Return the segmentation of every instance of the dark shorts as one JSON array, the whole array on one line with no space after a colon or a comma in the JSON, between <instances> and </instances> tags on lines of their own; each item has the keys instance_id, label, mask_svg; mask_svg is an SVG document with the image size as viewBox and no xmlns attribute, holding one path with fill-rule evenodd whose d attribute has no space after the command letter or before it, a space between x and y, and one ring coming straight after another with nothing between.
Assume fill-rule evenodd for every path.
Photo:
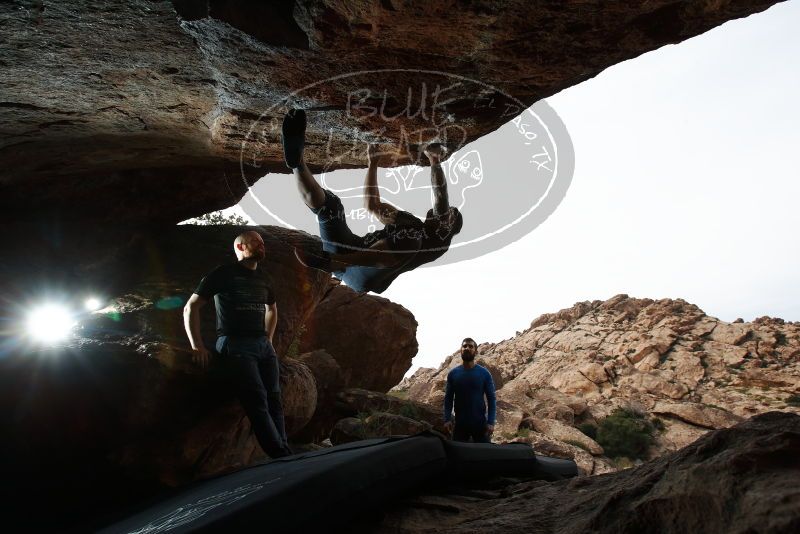
<instances>
[{"instance_id":1,"label":"dark shorts","mask_svg":"<svg viewBox=\"0 0 800 534\"><path fill-rule=\"evenodd\" d=\"M373 291L377 293L384 291L399 274L403 272L403 266L411 262L421 245L423 230L423 222L412 214L405 211L398 212L397 223L362 236L355 235L347 224L347 217L340 198L325 188L325 203L322 207L310 210L316 215L319 226L319 231L324 251L331 253L344 254L369 248L378 241L385 239L390 242L390 250L407 251L408 259L400 267L386 268L359 266L352 266L345 271L333 272L335 276L345 282L348 286L357 291Z\"/></svg>"}]
</instances>

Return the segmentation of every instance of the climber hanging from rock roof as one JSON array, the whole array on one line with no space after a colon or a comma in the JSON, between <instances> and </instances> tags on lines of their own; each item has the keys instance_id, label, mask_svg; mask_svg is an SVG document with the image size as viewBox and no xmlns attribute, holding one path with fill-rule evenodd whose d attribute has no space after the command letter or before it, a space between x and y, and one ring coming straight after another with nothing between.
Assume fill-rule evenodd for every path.
<instances>
[{"instance_id":1,"label":"climber hanging from rock roof","mask_svg":"<svg viewBox=\"0 0 800 534\"><path fill-rule=\"evenodd\" d=\"M356 291L382 293L401 274L437 259L447 251L454 236L459 233L464 220L458 209L449 205L446 182L441 163L447 156L445 146L431 143L423 150L430 163L434 200L433 208L429 210L424 222L409 212L400 210L388 203L381 201L377 182L378 146L370 145L368 151L368 167L365 183L365 208L384 224L384 228L361 236L354 234L347 224L345 210L339 197L319 184L308 168L303 158L306 118L304 110L294 109L288 112L283 122L282 139L286 163L294 172L302 199L316 216L323 245L321 253L316 254L296 249L295 254L302 265L332 273Z\"/></svg>"}]
</instances>

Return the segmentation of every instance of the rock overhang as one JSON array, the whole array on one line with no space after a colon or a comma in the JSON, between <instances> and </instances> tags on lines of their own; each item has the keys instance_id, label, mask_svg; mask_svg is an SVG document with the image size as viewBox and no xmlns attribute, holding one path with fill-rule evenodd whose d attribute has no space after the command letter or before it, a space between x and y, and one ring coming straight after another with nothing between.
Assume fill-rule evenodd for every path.
<instances>
[{"instance_id":1,"label":"rock overhang","mask_svg":"<svg viewBox=\"0 0 800 534\"><path fill-rule=\"evenodd\" d=\"M379 142L390 156L383 164L396 165L418 161L420 143L444 137L450 145L464 145L498 128L513 116L475 103L493 100L526 106L594 76L607 67L669 43L677 43L728 21L764 10L775 1L719 2L578 3L543 5L521 1L416 3L303 0L279 4L226 0L157 2L116 0L99 5L80 0L52 4L18 1L0 6L6 40L0 77L0 152L5 222L46 218L69 222L168 224L235 204L255 180L270 172L288 172L283 163L279 135L280 119L289 105L309 109L307 159L313 171L364 166L364 142Z\"/></svg>"}]
</instances>

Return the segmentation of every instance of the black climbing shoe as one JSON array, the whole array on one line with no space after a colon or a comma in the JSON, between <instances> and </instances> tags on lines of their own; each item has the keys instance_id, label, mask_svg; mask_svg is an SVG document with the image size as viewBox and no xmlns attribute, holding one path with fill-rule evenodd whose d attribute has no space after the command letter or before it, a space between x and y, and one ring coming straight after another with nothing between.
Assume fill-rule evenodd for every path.
<instances>
[{"instance_id":1,"label":"black climbing shoe","mask_svg":"<svg viewBox=\"0 0 800 534\"><path fill-rule=\"evenodd\" d=\"M308 253L299 248L295 248L294 251L296 257L300 263L307 267L331 273L331 258L329 253L322 251L319 255Z\"/></svg>"},{"instance_id":2,"label":"black climbing shoe","mask_svg":"<svg viewBox=\"0 0 800 534\"><path fill-rule=\"evenodd\" d=\"M290 109L284 118L282 128L282 136L281 136L285 162L288 167L292 169L299 167L303 152L306 126L306 115L304 110L300 109Z\"/></svg>"}]
</instances>

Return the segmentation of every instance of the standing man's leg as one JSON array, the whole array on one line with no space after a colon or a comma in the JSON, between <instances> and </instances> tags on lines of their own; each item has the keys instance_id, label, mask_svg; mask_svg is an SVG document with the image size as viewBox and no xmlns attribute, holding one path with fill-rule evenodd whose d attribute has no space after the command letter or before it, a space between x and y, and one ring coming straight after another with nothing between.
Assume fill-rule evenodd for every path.
<instances>
[{"instance_id":1,"label":"standing man's leg","mask_svg":"<svg viewBox=\"0 0 800 534\"><path fill-rule=\"evenodd\" d=\"M469 442L471 436L470 429L466 425L456 422L453 429L452 438L453 441L465 442Z\"/></svg>"},{"instance_id":2,"label":"standing man's leg","mask_svg":"<svg viewBox=\"0 0 800 534\"><path fill-rule=\"evenodd\" d=\"M264 339L263 356L259 363L259 369L262 381L266 389L268 401L268 409L270 417L278 433L282 440L283 447L288 454L291 454L286 433L280 385L280 380L279 363L277 355L271 343L266 339Z\"/></svg>"},{"instance_id":3,"label":"standing man's leg","mask_svg":"<svg viewBox=\"0 0 800 534\"><path fill-rule=\"evenodd\" d=\"M485 424L456 424L453 431L453 436L452 438L454 441L480 443L491 443L491 439L486 432Z\"/></svg>"},{"instance_id":4,"label":"standing man's leg","mask_svg":"<svg viewBox=\"0 0 800 534\"><path fill-rule=\"evenodd\" d=\"M474 443L491 443L491 439L487 433L485 424L481 424L474 427L471 431L471 435Z\"/></svg>"},{"instance_id":5,"label":"standing man's leg","mask_svg":"<svg viewBox=\"0 0 800 534\"><path fill-rule=\"evenodd\" d=\"M256 438L265 453L274 459L289 454L284 447L285 438L276 426L270 413L269 396L261 375L259 360L263 359L261 348L257 339L249 340L228 338L220 351L227 359L231 369L237 395L247 415Z\"/></svg>"}]
</instances>

